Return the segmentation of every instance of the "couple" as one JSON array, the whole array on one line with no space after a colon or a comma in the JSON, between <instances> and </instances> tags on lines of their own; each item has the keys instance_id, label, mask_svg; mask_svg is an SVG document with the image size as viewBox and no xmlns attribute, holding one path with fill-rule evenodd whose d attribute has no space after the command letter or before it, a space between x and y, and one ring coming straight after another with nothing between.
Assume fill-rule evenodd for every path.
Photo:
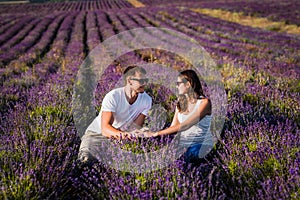
<instances>
[{"instance_id":1,"label":"couple","mask_svg":"<svg viewBox=\"0 0 300 200\"><path fill-rule=\"evenodd\" d=\"M125 86L111 91L104 97L100 113L88 127L82 139L79 151L79 160L83 162L89 162L92 157L91 152L100 140L107 138L114 138L118 139L127 138L131 138L130 132L141 129L145 119L152 105L152 99L144 90L148 80L145 69L137 66L129 66L124 70L123 77L125 82ZM210 131L211 115L211 103L209 99L205 98L200 81L194 70L186 70L179 73L176 84L179 94L175 114L171 126L163 130L156 132L147 132L143 134L149 137L155 137L180 132L180 144L188 148L184 154L184 158L187 162L199 159L201 146L206 143L211 143L212 139Z\"/></svg>"}]
</instances>

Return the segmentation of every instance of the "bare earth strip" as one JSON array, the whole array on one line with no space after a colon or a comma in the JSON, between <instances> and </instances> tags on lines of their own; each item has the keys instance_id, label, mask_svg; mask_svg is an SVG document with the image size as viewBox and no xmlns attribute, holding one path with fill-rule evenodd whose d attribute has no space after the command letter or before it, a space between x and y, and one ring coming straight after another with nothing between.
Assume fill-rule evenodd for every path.
<instances>
[{"instance_id":1,"label":"bare earth strip","mask_svg":"<svg viewBox=\"0 0 300 200\"><path fill-rule=\"evenodd\" d=\"M145 7L145 5L137 0L128 0L129 4L130 3L135 7Z\"/></svg>"},{"instance_id":2,"label":"bare earth strip","mask_svg":"<svg viewBox=\"0 0 300 200\"><path fill-rule=\"evenodd\" d=\"M218 9L204 9L198 8L196 9L191 9L192 11L208 15L214 17L218 18L232 22L247 26L255 27L269 30L281 32L285 32L291 34L300 34L300 28L296 25L290 25L286 24L283 22L277 22L271 21L266 18L258 17L247 16L240 12L234 12L226 11Z\"/></svg>"}]
</instances>

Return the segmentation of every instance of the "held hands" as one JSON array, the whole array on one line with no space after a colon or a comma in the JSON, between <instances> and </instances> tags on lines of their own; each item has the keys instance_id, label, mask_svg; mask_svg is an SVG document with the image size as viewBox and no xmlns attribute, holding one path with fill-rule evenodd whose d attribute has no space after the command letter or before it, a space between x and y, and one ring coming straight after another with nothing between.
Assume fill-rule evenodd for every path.
<instances>
[{"instance_id":1,"label":"held hands","mask_svg":"<svg viewBox=\"0 0 300 200\"><path fill-rule=\"evenodd\" d=\"M148 132L143 132L143 137L147 138L151 137L155 137L155 132L154 132L146 131Z\"/></svg>"},{"instance_id":2,"label":"held hands","mask_svg":"<svg viewBox=\"0 0 300 200\"><path fill-rule=\"evenodd\" d=\"M147 138L156 137L158 136L158 132L152 132L148 130L150 129L143 127L145 128L140 129L136 129L132 131L128 132L124 131L120 131L118 135L112 136L114 139L123 140L121 139L126 139L133 140L137 138Z\"/></svg>"},{"instance_id":3,"label":"held hands","mask_svg":"<svg viewBox=\"0 0 300 200\"><path fill-rule=\"evenodd\" d=\"M134 133L135 131L135 136L138 137L148 138L152 137L156 137L158 136L158 132L152 132L147 129L148 130L139 129L141 130L135 130Z\"/></svg>"},{"instance_id":4,"label":"held hands","mask_svg":"<svg viewBox=\"0 0 300 200\"><path fill-rule=\"evenodd\" d=\"M155 137L159 136L158 132L147 132L147 134L151 137Z\"/></svg>"}]
</instances>

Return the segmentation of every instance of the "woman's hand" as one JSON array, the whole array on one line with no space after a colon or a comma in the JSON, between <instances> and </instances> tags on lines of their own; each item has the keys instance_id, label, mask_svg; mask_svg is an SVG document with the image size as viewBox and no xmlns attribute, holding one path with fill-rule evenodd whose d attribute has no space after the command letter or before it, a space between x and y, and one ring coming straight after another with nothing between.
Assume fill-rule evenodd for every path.
<instances>
[{"instance_id":1,"label":"woman's hand","mask_svg":"<svg viewBox=\"0 0 300 200\"><path fill-rule=\"evenodd\" d=\"M159 133L157 132L153 132L149 131L144 133L145 137L155 137L159 136Z\"/></svg>"},{"instance_id":2,"label":"woman's hand","mask_svg":"<svg viewBox=\"0 0 300 200\"><path fill-rule=\"evenodd\" d=\"M149 131L148 132L144 132L144 137L149 138L150 137L154 137L154 134L156 133Z\"/></svg>"},{"instance_id":3,"label":"woman's hand","mask_svg":"<svg viewBox=\"0 0 300 200\"><path fill-rule=\"evenodd\" d=\"M134 130L134 132L133 132L135 137L139 137L146 138L155 137L157 136L157 132L152 132L147 129L143 129L139 130Z\"/></svg>"}]
</instances>

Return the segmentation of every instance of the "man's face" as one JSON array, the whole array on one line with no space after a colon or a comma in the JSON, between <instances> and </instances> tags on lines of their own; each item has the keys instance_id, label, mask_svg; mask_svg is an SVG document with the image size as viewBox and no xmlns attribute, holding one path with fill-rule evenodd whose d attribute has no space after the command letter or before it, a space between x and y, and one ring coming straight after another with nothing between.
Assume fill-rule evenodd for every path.
<instances>
[{"instance_id":1,"label":"man's face","mask_svg":"<svg viewBox=\"0 0 300 200\"><path fill-rule=\"evenodd\" d=\"M146 78L145 74L138 72L137 71L134 75L129 77L129 83L132 89L136 91L138 93L143 93L145 88L145 86L148 82L148 78Z\"/></svg>"}]
</instances>

